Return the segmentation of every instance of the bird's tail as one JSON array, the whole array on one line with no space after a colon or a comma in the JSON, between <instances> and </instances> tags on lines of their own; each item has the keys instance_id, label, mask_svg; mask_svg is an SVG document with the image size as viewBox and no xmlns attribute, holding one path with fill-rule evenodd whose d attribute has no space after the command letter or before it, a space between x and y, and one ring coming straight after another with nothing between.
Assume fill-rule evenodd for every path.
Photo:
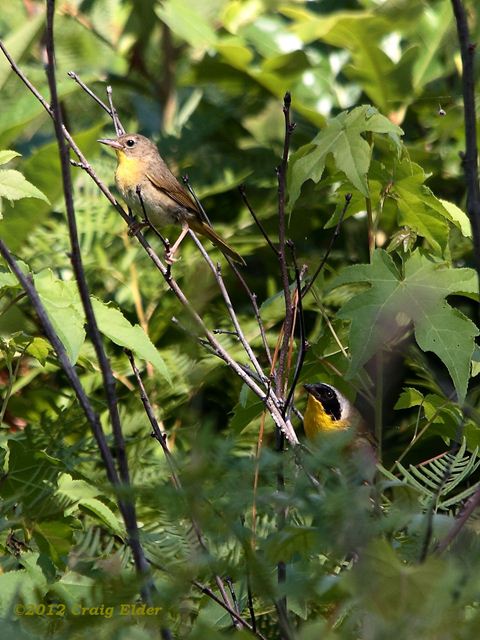
<instances>
[{"instance_id":1,"label":"bird's tail","mask_svg":"<svg viewBox=\"0 0 480 640\"><path fill-rule=\"evenodd\" d=\"M207 237L214 245L218 247L223 254L229 257L234 261L244 266L246 265L245 260L233 249L207 224L203 222L198 222L195 220L189 220L188 223L191 229L196 232Z\"/></svg>"}]
</instances>

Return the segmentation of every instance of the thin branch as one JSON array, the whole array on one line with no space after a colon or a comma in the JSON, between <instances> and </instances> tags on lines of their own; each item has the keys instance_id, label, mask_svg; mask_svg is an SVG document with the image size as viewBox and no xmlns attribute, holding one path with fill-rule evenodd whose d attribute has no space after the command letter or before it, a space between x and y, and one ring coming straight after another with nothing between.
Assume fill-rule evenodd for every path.
<instances>
[{"instance_id":1,"label":"thin branch","mask_svg":"<svg viewBox=\"0 0 480 640\"><path fill-rule=\"evenodd\" d=\"M162 432L159 425L139 371L136 365L133 354L130 350L126 349L125 352L129 361L137 383L140 393L140 397L152 428L152 434L162 447L166 459L169 465L173 483L176 489L179 490L181 486L173 458L168 447L166 434Z\"/></svg>"},{"instance_id":2,"label":"thin branch","mask_svg":"<svg viewBox=\"0 0 480 640\"><path fill-rule=\"evenodd\" d=\"M154 437L161 445L168 464L170 469L172 479L175 489L180 492L184 490L183 489L176 467L173 457L167 446L166 436L161 430L156 419L154 411L137 367L132 352L126 349L126 354L129 360L140 391L140 396L146 413L152 427ZM207 554L209 554L200 526L194 517L190 515L190 520L198 542L202 550ZM214 578L221 593L226 606L229 607L230 603L222 579L216 574ZM232 619L233 624L237 626L237 621Z\"/></svg>"},{"instance_id":3,"label":"thin branch","mask_svg":"<svg viewBox=\"0 0 480 640\"><path fill-rule=\"evenodd\" d=\"M243 201L265 239L267 243L270 247L276 256L279 257L279 250L275 246L269 237L263 225L256 214L249 202L246 195L246 190L245 185L240 185L238 188Z\"/></svg>"},{"instance_id":4,"label":"thin branch","mask_svg":"<svg viewBox=\"0 0 480 640\"><path fill-rule=\"evenodd\" d=\"M450 530L445 536L437 545L434 550L438 554L443 553L450 545L458 535L466 524L473 512L477 509L480 504L480 486L471 497L467 501L464 506L464 507L456 519L455 523Z\"/></svg>"},{"instance_id":5,"label":"thin branch","mask_svg":"<svg viewBox=\"0 0 480 640\"><path fill-rule=\"evenodd\" d=\"M133 226L132 234L139 242L155 266L160 272L174 294L190 314L194 321L204 333L213 350L251 389L257 396L265 402L272 418L276 424L292 444L298 444L298 440L290 421L284 419L279 408L268 395L263 392L243 370L241 366L221 346L206 326L202 319L192 306L179 286L173 278L149 243L139 230ZM118 212L124 220L131 228L135 221L132 217L127 214L105 185L98 177L66 128L63 126L63 135L78 158L83 168ZM39 100L51 117L52 113L49 105L30 82L8 54L0 40L0 47L7 57L12 67L23 82Z\"/></svg>"},{"instance_id":6,"label":"thin branch","mask_svg":"<svg viewBox=\"0 0 480 640\"><path fill-rule=\"evenodd\" d=\"M263 383L268 385L269 381L265 375L249 343L245 337L241 326L239 322L221 273L221 267L219 263L215 267L210 257L195 233L189 229L189 234L192 238L199 249L213 274L216 280L237 335L255 370Z\"/></svg>"},{"instance_id":7,"label":"thin branch","mask_svg":"<svg viewBox=\"0 0 480 640\"><path fill-rule=\"evenodd\" d=\"M245 279L237 266L233 260L227 256L224 256L245 291L250 300L260 332L261 338L270 367L271 367L272 363L271 353L266 336L265 328L262 321L257 301L256 295L250 289ZM187 176L183 176L183 180L207 223L212 226L210 221ZM278 252L275 248L274 251L278 257Z\"/></svg>"},{"instance_id":8,"label":"thin branch","mask_svg":"<svg viewBox=\"0 0 480 640\"><path fill-rule=\"evenodd\" d=\"M458 428L454 440L453 440L449 451L450 457L439 484L436 489L431 498L431 502L426 516L427 520L426 532L423 540L419 558L419 563L422 563L426 560L430 544L433 534L433 520L436 504L442 490L451 476L453 464L454 464L454 457L460 446L459 442L460 442L463 436L464 428L464 422L463 419ZM438 547L434 550L438 552Z\"/></svg>"},{"instance_id":9,"label":"thin branch","mask_svg":"<svg viewBox=\"0 0 480 640\"><path fill-rule=\"evenodd\" d=\"M247 629L257 637L261 640L267 640L265 636L257 630L254 630L251 624L250 624L239 615L232 607L228 607L225 603L220 600L211 589L197 580L193 580L192 584L202 592L213 600L223 608L245 628Z\"/></svg>"},{"instance_id":10,"label":"thin branch","mask_svg":"<svg viewBox=\"0 0 480 640\"><path fill-rule=\"evenodd\" d=\"M471 222L474 248L474 260L478 278L480 283L480 188L478 174L478 153L476 123L475 94L475 74L474 63L476 44L470 41L469 31L466 12L462 0L451 0L455 18L463 68L462 81L464 107L465 153L463 162L467 191L467 213ZM480 315L478 308L476 312Z\"/></svg>"},{"instance_id":11,"label":"thin branch","mask_svg":"<svg viewBox=\"0 0 480 640\"><path fill-rule=\"evenodd\" d=\"M189 192L192 196L200 212L203 219L209 226L213 228L213 226L204 208L196 194L189 180L189 175L185 175L181 177L184 184L185 184Z\"/></svg>"},{"instance_id":12,"label":"thin branch","mask_svg":"<svg viewBox=\"0 0 480 640\"><path fill-rule=\"evenodd\" d=\"M74 71L70 71L66 74L77 83L97 104L112 118L112 113L109 107L91 90L89 88L80 78Z\"/></svg>"},{"instance_id":13,"label":"thin branch","mask_svg":"<svg viewBox=\"0 0 480 640\"><path fill-rule=\"evenodd\" d=\"M45 333L56 353L59 363L66 375L81 407L92 429L93 434L98 446L106 471L107 476L112 485L118 487L120 483L111 452L108 445L107 440L98 416L94 410L87 395L84 390L74 367L71 363L65 349L54 328L32 282L21 270L5 243L0 238L0 253L26 293L39 319Z\"/></svg>"},{"instance_id":14,"label":"thin branch","mask_svg":"<svg viewBox=\"0 0 480 640\"><path fill-rule=\"evenodd\" d=\"M125 130L122 125L119 118L118 114L113 104L112 97L112 88L109 84L106 89L107 97L110 107L110 115L112 119L116 133L117 137L125 134Z\"/></svg>"},{"instance_id":15,"label":"thin branch","mask_svg":"<svg viewBox=\"0 0 480 640\"><path fill-rule=\"evenodd\" d=\"M283 110L285 123L284 144L282 160L277 170L278 180L278 206L279 228L279 249L278 253L285 306L285 315L283 341L279 353L278 364L276 372L276 393L280 398L284 397L286 376L285 371L294 316L294 312L291 301L289 277L286 253L286 214L285 210L286 194L286 179L290 141L294 126L290 121L290 113L291 97L288 91L284 97L284 103Z\"/></svg>"},{"instance_id":16,"label":"thin branch","mask_svg":"<svg viewBox=\"0 0 480 640\"><path fill-rule=\"evenodd\" d=\"M80 296L85 313L88 330L100 365L114 439L120 475L123 483L129 486L129 472L124 440L118 410L115 388L116 383L107 357L105 352L93 309L83 267L76 223L73 199L73 187L70 173L69 152L65 142L63 130L63 120L58 97L55 73L55 56L53 28L55 8L55 0L47 0L47 14L46 37L47 64L46 72L51 95L51 109L60 158L64 194L70 239L72 268L75 274ZM136 568L139 574L148 574L149 568L140 543L134 502L130 500L123 503L123 513ZM146 602L150 602L152 585L147 581L142 589L142 594Z\"/></svg>"},{"instance_id":17,"label":"thin branch","mask_svg":"<svg viewBox=\"0 0 480 640\"><path fill-rule=\"evenodd\" d=\"M340 232L340 228L347 210L352 198L352 193L347 193L345 197L345 203L336 226L334 232L331 237L329 244L325 253L320 263L309 282L302 290L302 298L306 295L313 285L318 276L322 270L331 252L336 239Z\"/></svg>"},{"instance_id":18,"label":"thin branch","mask_svg":"<svg viewBox=\"0 0 480 640\"><path fill-rule=\"evenodd\" d=\"M291 387L285 403L285 415L289 415L294 396L295 388L299 379L309 345L306 336L305 322L302 299L301 286L301 279L306 270L306 266L304 265L301 273L297 263L294 243L290 241L289 246L291 251L292 261L294 265L296 285L296 312L299 319L300 347L297 358L294 375L291 383Z\"/></svg>"}]
</instances>

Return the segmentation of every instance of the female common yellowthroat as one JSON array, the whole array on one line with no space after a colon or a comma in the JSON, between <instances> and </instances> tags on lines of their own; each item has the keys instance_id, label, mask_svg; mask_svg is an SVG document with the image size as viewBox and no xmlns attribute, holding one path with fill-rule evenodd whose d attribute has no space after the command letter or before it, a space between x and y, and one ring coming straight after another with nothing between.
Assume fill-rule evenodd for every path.
<instances>
[{"instance_id":1,"label":"female common yellowthroat","mask_svg":"<svg viewBox=\"0 0 480 640\"><path fill-rule=\"evenodd\" d=\"M117 166L115 174L115 182L127 205L135 212L141 215L146 214L149 222L159 228L171 224L181 224L182 232L165 257L167 262L171 264L174 260L174 255L182 240L190 229L209 238L224 254L240 264L245 264L243 258L213 231L210 225L203 220L200 209L187 190L183 188L164 162L153 142L140 134L124 134L115 139L100 139L99 142L113 148L117 156Z\"/></svg>"},{"instance_id":2,"label":"female common yellowthroat","mask_svg":"<svg viewBox=\"0 0 480 640\"><path fill-rule=\"evenodd\" d=\"M325 383L316 383L312 384L305 384L304 387L308 393L308 398L306 410L304 416L304 427L305 433L308 439L315 439L317 435L323 432L329 432L346 429L352 427L356 429L361 433L366 432L366 426L359 412L348 399L343 396L339 390L332 386Z\"/></svg>"}]
</instances>

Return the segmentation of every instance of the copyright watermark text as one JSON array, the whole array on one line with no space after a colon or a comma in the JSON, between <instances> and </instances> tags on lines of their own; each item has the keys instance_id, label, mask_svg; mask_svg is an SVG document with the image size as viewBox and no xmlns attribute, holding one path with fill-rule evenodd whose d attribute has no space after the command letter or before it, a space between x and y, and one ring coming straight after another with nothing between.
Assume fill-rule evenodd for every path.
<instances>
[{"instance_id":1,"label":"copyright watermark text","mask_svg":"<svg viewBox=\"0 0 480 640\"><path fill-rule=\"evenodd\" d=\"M55 603L47 604L40 603L36 604L19 604L15 605L14 610L15 614L20 617L35 616L49 616L54 617L77 616L85 616L98 617L109 619L115 616L156 616L160 614L161 607L154 607L143 604L136 604L128 603L109 606L103 604L95 606L89 606L76 605L70 606L60 603Z\"/></svg>"}]
</instances>

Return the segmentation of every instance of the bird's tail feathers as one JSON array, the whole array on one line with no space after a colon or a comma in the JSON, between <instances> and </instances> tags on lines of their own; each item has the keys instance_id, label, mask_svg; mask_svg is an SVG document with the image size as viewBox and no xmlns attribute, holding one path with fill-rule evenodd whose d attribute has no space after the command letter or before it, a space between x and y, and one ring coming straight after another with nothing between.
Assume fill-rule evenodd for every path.
<instances>
[{"instance_id":1,"label":"bird's tail feathers","mask_svg":"<svg viewBox=\"0 0 480 640\"><path fill-rule=\"evenodd\" d=\"M189 225L192 230L200 234L205 236L227 256L237 263L238 263L244 266L246 264L242 256L227 244L209 225L204 222L199 222L195 221L189 221Z\"/></svg>"}]
</instances>

